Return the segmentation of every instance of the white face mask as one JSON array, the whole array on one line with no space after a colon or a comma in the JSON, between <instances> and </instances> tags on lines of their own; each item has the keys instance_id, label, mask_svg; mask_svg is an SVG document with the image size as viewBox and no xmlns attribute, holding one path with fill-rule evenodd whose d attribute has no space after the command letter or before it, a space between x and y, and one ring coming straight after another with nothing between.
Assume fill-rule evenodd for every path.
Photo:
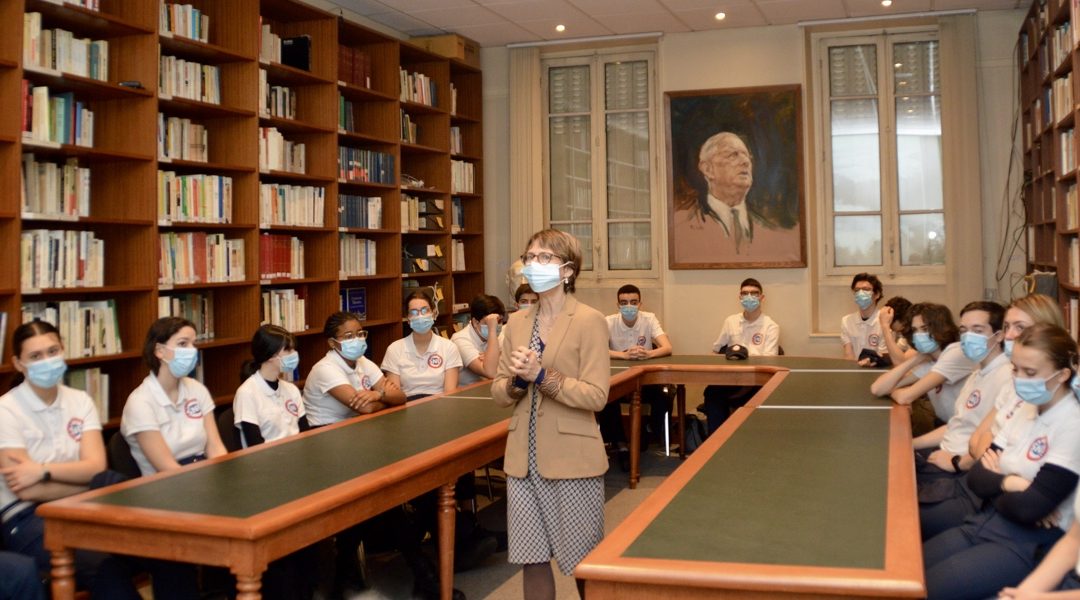
<instances>
[{"instance_id":1,"label":"white face mask","mask_svg":"<svg viewBox=\"0 0 1080 600\"><path fill-rule=\"evenodd\" d=\"M522 270L522 274L527 280L531 288L538 293L544 292L554 288L562 281L561 271L561 267L568 263L558 264L551 263L544 265L534 261L526 265Z\"/></svg>"}]
</instances>

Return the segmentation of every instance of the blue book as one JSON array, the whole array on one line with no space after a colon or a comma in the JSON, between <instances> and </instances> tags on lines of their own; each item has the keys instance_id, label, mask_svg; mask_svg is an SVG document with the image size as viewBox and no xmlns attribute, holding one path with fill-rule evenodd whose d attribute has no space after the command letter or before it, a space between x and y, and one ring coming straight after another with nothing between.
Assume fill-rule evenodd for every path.
<instances>
[{"instance_id":1,"label":"blue book","mask_svg":"<svg viewBox=\"0 0 1080 600\"><path fill-rule=\"evenodd\" d=\"M361 320L366 319L366 289L361 286L356 288L349 288L346 292L346 311L354 313L360 316Z\"/></svg>"}]
</instances>

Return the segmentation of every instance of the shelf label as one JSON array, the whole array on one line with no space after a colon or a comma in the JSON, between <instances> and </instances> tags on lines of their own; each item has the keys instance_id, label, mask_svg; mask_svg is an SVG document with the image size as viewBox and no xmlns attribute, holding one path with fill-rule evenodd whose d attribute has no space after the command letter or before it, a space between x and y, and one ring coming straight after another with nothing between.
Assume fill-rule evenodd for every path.
<instances>
[{"instance_id":1,"label":"shelf label","mask_svg":"<svg viewBox=\"0 0 1080 600\"><path fill-rule=\"evenodd\" d=\"M269 230L271 228L271 224L267 223L260 223L259 225L259 229L265 230Z\"/></svg>"},{"instance_id":2,"label":"shelf label","mask_svg":"<svg viewBox=\"0 0 1080 600\"><path fill-rule=\"evenodd\" d=\"M348 86L347 82L346 82L342 80L338 80L337 82L339 86Z\"/></svg>"},{"instance_id":3,"label":"shelf label","mask_svg":"<svg viewBox=\"0 0 1080 600\"><path fill-rule=\"evenodd\" d=\"M272 280L268 279L262 279L259 281L260 285L270 285L272 282Z\"/></svg>"},{"instance_id":4,"label":"shelf label","mask_svg":"<svg viewBox=\"0 0 1080 600\"><path fill-rule=\"evenodd\" d=\"M172 158L170 157L164 156L166 157L159 157L158 160L159 163L172 163Z\"/></svg>"},{"instance_id":5,"label":"shelf label","mask_svg":"<svg viewBox=\"0 0 1080 600\"><path fill-rule=\"evenodd\" d=\"M41 288L27 288L22 290L23 295L36 294L41 294Z\"/></svg>"},{"instance_id":6,"label":"shelf label","mask_svg":"<svg viewBox=\"0 0 1080 600\"><path fill-rule=\"evenodd\" d=\"M171 284L163 284L159 285L159 291L172 291L175 287Z\"/></svg>"},{"instance_id":7,"label":"shelf label","mask_svg":"<svg viewBox=\"0 0 1080 600\"><path fill-rule=\"evenodd\" d=\"M159 92L158 96L159 100L169 101L173 100L173 96L171 94L163 93Z\"/></svg>"},{"instance_id":8,"label":"shelf label","mask_svg":"<svg viewBox=\"0 0 1080 600\"><path fill-rule=\"evenodd\" d=\"M158 222L158 226L161 226L168 227L172 225L172 221L169 219L159 219Z\"/></svg>"},{"instance_id":9,"label":"shelf label","mask_svg":"<svg viewBox=\"0 0 1080 600\"><path fill-rule=\"evenodd\" d=\"M161 37L171 39L174 37L173 32L167 30L165 31L161 31L160 34Z\"/></svg>"}]
</instances>

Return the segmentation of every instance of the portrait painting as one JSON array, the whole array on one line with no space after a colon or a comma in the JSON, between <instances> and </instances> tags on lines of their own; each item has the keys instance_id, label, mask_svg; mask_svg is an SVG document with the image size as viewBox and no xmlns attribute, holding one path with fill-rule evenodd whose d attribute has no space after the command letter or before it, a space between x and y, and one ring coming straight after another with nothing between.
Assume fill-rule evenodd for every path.
<instances>
[{"instance_id":1,"label":"portrait painting","mask_svg":"<svg viewBox=\"0 0 1080 600\"><path fill-rule=\"evenodd\" d=\"M722 90L675 91L665 93L668 140L668 186L669 266L674 269L773 268L805 267L805 215L803 194L801 101L799 84Z\"/></svg>"}]
</instances>

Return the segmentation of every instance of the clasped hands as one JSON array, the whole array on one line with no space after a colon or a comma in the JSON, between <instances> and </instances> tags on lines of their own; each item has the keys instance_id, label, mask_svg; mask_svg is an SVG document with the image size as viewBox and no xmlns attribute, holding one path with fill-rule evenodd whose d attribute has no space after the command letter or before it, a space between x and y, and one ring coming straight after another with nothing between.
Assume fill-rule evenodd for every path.
<instances>
[{"instance_id":1,"label":"clasped hands","mask_svg":"<svg viewBox=\"0 0 1080 600\"><path fill-rule=\"evenodd\" d=\"M527 382L532 382L536 380L542 367L541 366L538 354L534 351L524 346L520 346L510 352L510 372L521 379Z\"/></svg>"}]
</instances>

